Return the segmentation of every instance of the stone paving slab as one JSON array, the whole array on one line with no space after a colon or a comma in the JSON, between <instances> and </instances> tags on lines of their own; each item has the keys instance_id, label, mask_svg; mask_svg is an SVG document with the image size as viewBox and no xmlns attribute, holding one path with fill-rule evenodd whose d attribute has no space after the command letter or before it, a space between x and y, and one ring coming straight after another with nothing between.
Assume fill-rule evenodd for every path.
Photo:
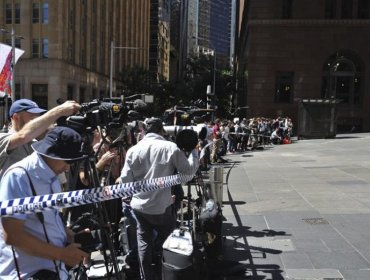
<instances>
[{"instance_id":1,"label":"stone paving slab","mask_svg":"<svg viewBox=\"0 0 370 280\"><path fill-rule=\"evenodd\" d=\"M344 279L342 274L337 270L331 269L287 269L287 279L296 280L327 280L340 280Z\"/></svg>"},{"instance_id":2,"label":"stone paving slab","mask_svg":"<svg viewBox=\"0 0 370 280\"><path fill-rule=\"evenodd\" d=\"M227 184L224 185L223 203L223 213L225 220L223 224L224 241L224 258L237 260L246 265L251 275L250 279L321 279L370 280L370 134L339 135L336 139L323 139L298 141L290 145L270 146L262 151L235 154L225 157L230 161L225 169L225 174L230 171ZM246 279L236 277L224 279Z\"/></svg>"}]
</instances>

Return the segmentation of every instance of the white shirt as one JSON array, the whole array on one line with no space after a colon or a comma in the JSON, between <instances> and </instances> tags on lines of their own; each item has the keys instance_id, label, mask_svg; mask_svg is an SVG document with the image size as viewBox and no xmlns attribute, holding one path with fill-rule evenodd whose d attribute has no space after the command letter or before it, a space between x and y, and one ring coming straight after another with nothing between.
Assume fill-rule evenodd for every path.
<instances>
[{"instance_id":1,"label":"white shirt","mask_svg":"<svg viewBox=\"0 0 370 280\"><path fill-rule=\"evenodd\" d=\"M158 134L152 133L147 133L141 141L127 151L124 166L121 173L121 182L129 182L138 181L167 176L174 175L176 169L178 173L189 175L194 175L198 167L199 162L197 153L194 149L188 158L187 158L184 152L179 149L175 143L168 141ZM139 193L133 196L131 203L132 208L141 212L154 215L163 214L166 208L173 203L171 195L171 187L158 190Z\"/></svg>"}]
</instances>

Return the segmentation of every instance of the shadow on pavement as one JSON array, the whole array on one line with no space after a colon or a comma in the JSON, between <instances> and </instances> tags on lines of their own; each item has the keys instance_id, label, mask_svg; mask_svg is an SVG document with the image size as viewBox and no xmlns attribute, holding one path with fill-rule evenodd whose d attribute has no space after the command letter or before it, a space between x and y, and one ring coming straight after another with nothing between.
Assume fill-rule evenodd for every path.
<instances>
[{"instance_id":1,"label":"shadow on pavement","mask_svg":"<svg viewBox=\"0 0 370 280\"><path fill-rule=\"evenodd\" d=\"M226 181L228 200L236 221L236 226L230 223L223 223L223 227L224 249L226 249L225 255L232 258L230 261L247 263L245 264L248 274L248 279L270 279L277 280L284 279L281 267L275 264L255 263L255 260L266 259L268 254L272 254L277 255L282 253L282 251L274 249L251 246L248 243L247 237L261 237L284 236L288 235L283 231L276 231L269 229L265 229L261 231L253 231L249 226L243 226L241 219L236 207L238 201L234 201L228 186L228 180L231 172L235 164L228 170L226 177ZM245 276L233 276L225 279L232 280L246 279ZM260 257L254 257L255 253L260 253Z\"/></svg>"},{"instance_id":2,"label":"shadow on pavement","mask_svg":"<svg viewBox=\"0 0 370 280\"><path fill-rule=\"evenodd\" d=\"M247 203L244 201L234 201L233 203L236 205L243 205ZM223 204L226 205L230 205L230 202L228 201L223 201Z\"/></svg>"},{"instance_id":3,"label":"shadow on pavement","mask_svg":"<svg viewBox=\"0 0 370 280\"><path fill-rule=\"evenodd\" d=\"M238 236L237 240L238 239L244 237L263 237L284 236L291 236L291 234L286 234L286 232L282 231L277 231L265 229L261 231L256 231L250 230L251 228L247 226L233 226L233 224L229 223L223 223L223 235L226 236L234 236L232 237Z\"/></svg>"}]
</instances>

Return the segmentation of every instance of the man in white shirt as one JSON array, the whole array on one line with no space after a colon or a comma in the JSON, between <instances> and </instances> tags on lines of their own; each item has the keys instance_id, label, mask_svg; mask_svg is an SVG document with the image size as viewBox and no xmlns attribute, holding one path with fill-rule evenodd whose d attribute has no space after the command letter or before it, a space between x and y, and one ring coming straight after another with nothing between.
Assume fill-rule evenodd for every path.
<instances>
[{"instance_id":1,"label":"man in white shirt","mask_svg":"<svg viewBox=\"0 0 370 280\"><path fill-rule=\"evenodd\" d=\"M163 138L163 125L160 119L152 118L147 121L147 132L143 139L136 145L130 148L127 152L124 165L121 174L121 182L132 182L173 175L176 169L180 174L193 175L197 171L199 161L197 152L195 148L187 158L184 152L178 148L176 144ZM133 196L130 204L136 217L138 224L137 237L141 279L150 280L155 279L152 263L154 234L156 231L156 244L162 244L175 227L176 219L170 187L158 190L139 193Z\"/></svg>"}]
</instances>

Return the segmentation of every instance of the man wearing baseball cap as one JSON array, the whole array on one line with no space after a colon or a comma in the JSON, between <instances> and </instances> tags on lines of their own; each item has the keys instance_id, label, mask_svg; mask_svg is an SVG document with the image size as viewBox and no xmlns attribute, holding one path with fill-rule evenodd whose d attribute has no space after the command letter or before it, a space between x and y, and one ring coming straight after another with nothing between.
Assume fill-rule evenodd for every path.
<instances>
[{"instance_id":1,"label":"man wearing baseball cap","mask_svg":"<svg viewBox=\"0 0 370 280\"><path fill-rule=\"evenodd\" d=\"M51 125L55 123L58 118L72 115L78 111L80 107L80 105L74 101L68 101L48 111L41 108L34 102L28 99L21 99L14 102L11 106L9 112L9 117L11 121L11 130L7 133L0 133L0 179L1 179L6 169L12 164L22 159L32 153L31 144L35 141L34 139L43 135L49 127Z\"/></svg>"},{"instance_id":2,"label":"man wearing baseball cap","mask_svg":"<svg viewBox=\"0 0 370 280\"><path fill-rule=\"evenodd\" d=\"M74 266L81 263L89 255L78 248L80 245L74 243L74 235L70 230L66 229L57 209L50 209L41 213L21 214L1 218L0 237L0 279L32 279L36 280L55 279L65 280L70 278L64 264ZM46 134L45 138L31 145L35 152L22 160L14 164L4 173L0 187L0 201L39 195L43 195L61 192L61 186L57 177L60 173L68 171L71 162L83 159L82 144L80 135L72 129L65 127L55 127Z\"/></svg>"}]
</instances>

